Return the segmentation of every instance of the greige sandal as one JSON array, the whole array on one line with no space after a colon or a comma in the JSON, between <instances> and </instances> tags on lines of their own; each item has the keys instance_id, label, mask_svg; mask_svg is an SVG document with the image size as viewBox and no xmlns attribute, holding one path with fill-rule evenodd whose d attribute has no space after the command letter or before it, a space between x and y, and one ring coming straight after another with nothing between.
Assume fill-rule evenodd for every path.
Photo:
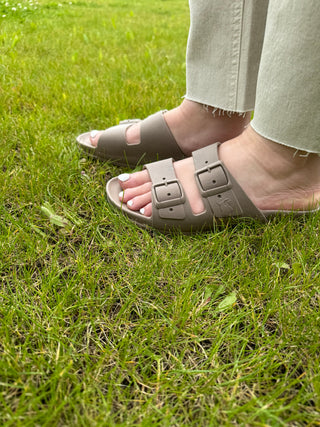
<instances>
[{"instance_id":1,"label":"greige sandal","mask_svg":"<svg viewBox=\"0 0 320 427\"><path fill-rule=\"evenodd\" d=\"M189 202L186 198L181 184L176 177L173 165L173 160L169 159L145 165L152 182L152 217L147 217L135 211L128 209L126 205L121 203L119 199L119 194L122 190L117 177L108 181L106 189L107 197L111 204L126 214L130 219L143 228L150 226L163 231L178 229L187 233L194 231L203 231L212 228L215 222L222 222L227 219L244 217L253 218L263 222L267 222L267 217L279 214L287 214L297 216L316 212L320 209L305 211L261 211L251 201L218 157L218 142L210 146L197 150L192 153L195 169L195 179L204 203L205 211L196 215L192 212Z\"/></svg>"},{"instance_id":2,"label":"greige sandal","mask_svg":"<svg viewBox=\"0 0 320 427\"><path fill-rule=\"evenodd\" d=\"M172 157L176 160L186 157L180 149L163 116L163 110L148 117L144 120L135 119L122 121L116 126L106 129L100 136L97 147L92 146L90 141L91 131L77 136L78 146L92 156L104 160L111 160L120 165L126 165L134 167L143 162L149 162L164 159L168 157ZM136 122L141 122L141 126L140 130L141 140L139 144L128 144L126 138L126 130Z\"/></svg>"}]
</instances>

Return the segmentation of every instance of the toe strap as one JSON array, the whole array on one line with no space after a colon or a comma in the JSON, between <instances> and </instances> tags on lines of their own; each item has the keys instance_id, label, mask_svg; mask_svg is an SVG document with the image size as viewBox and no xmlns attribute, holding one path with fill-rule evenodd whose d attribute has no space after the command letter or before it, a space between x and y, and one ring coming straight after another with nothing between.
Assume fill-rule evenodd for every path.
<instances>
[{"instance_id":1,"label":"toe strap","mask_svg":"<svg viewBox=\"0 0 320 427\"><path fill-rule=\"evenodd\" d=\"M152 215L153 225L156 226L163 225L163 220L184 220L188 214L190 209L185 197L184 191L180 182L176 177L173 165L173 159L171 158L145 165L152 182L152 202L153 208Z\"/></svg>"},{"instance_id":2,"label":"toe strap","mask_svg":"<svg viewBox=\"0 0 320 427\"><path fill-rule=\"evenodd\" d=\"M218 149L219 143L194 151L192 154L195 167L195 179L202 197L207 209L211 210L213 216L217 218L234 217L240 216L243 217L251 217L266 222L266 219L262 212L253 204L241 187L230 173L218 156Z\"/></svg>"},{"instance_id":3,"label":"toe strap","mask_svg":"<svg viewBox=\"0 0 320 427\"><path fill-rule=\"evenodd\" d=\"M136 119L121 121L119 125L108 128L102 133L99 139L98 145L95 151L96 155L101 158L110 159L124 164L135 165L142 161L153 161L156 159L166 159L169 155L173 157L177 160L183 158L184 154L180 149L164 118L164 112L161 111L150 116L143 120ZM140 142L137 144L128 144L126 134L129 127L140 121Z\"/></svg>"}]
</instances>

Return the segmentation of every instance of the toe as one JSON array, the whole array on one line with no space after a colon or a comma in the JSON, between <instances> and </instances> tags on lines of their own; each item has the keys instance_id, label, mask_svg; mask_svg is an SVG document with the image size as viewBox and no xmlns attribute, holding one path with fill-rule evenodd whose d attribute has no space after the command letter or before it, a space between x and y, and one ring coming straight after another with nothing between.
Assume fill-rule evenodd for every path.
<instances>
[{"instance_id":1,"label":"toe","mask_svg":"<svg viewBox=\"0 0 320 427\"><path fill-rule=\"evenodd\" d=\"M137 187L125 189L119 193L119 198L121 202L126 203L130 200L131 200L139 196L145 195L146 193L150 193L152 184L150 183L152 182L148 182L144 184Z\"/></svg>"},{"instance_id":2,"label":"toe","mask_svg":"<svg viewBox=\"0 0 320 427\"><path fill-rule=\"evenodd\" d=\"M140 213L145 216L147 217L151 217L152 213L152 203L148 203L148 204L140 209Z\"/></svg>"},{"instance_id":3,"label":"toe","mask_svg":"<svg viewBox=\"0 0 320 427\"><path fill-rule=\"evenodd\" d=\"M148 172L144 169L143 171L130 174L122 174L118 176L119 181L121 188L126 189L131 188L138 187L149 182L150 184L150 180Z\"/></svg>"},{"instance_id":4,"label":"toe","mask_svg":"<svg viewBox=\"0 0 320 427\"><path fill-rule=\"evenodd\" d=\"M99 139L102 132L100 131L94 130L90 132L90 142L92 146L96 147L98 144Z\"/></svg>"},{"instance_id":5,"label":"toe","mask_svg":"<svg viewBox=\"0 0 320 427\"><path fill-rule=\"evenodd\" d=\"M127 202L127 207L132 210L137 211L145 207L146 205L151 204L151 193L149 190L149 192L135 197L131 199Z\"/></svg>"}]
</instances>

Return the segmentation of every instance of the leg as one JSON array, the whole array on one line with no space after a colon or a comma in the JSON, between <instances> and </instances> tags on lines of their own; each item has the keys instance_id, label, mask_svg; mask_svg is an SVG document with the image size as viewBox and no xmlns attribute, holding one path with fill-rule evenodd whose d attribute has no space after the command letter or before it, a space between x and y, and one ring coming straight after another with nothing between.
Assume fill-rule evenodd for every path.
<instances>
[{"instance_id":1,"label":"leg","mask_svg":"<svg viewBox=\"0 0 320 427\"><path fill-rule=\"evenodd\" d=\"M253 129L263 136L274 141L303 151L320 153L320 136L319 132L320 114L320 68L319 45L320 31L319 27L320 17L320 8L317 0L271 0L269 5L268 18L259 74L254 118L252 124Z\"/></svg>"},{"instance_id":2,"label":"leg","mask_svg":"<svg viewBox=\"0 0 320 427\"><path fill-rule=\"evenodd\" d=\"M248 187L245 181L250 179L250 175L256 178L248 189L252 197L261 208L272 206L276 207L309 209L320 199L320 138L319 132L320 114L320 58L318 52L320 9L317 1L299 0L270 0L263 47L258 78L254 118L249 129L241 136L250 142L249 147L241 147L236 140L221 147L221 155L244 187ZM248 164L256 165L254 169L246 168L246 173L240 172L239 163L233 156L249 148L253 161ZM265 180L261 180L259 170L265 170ZM263 163L257 168L263 158ZM260 193L263 187L264 193Z\"/></svg>"},{"instance_id":3,"label":"leg","mask_svg":"<svg viewBox=\"0 0 320 427\"><path fill-rule=\"evenodd\" d=\"M241 113L253 110L255 100L256 84L264 33L268 4L268 0L248 0L244 1L234 0L190 0L190 19L191 23L187 49L187 98L208 105L224 110Z\"/></svg>"},{"instance_id":4,"label":"leg","mask_svg":"<svg viewBox=\"0 0 320 427\"><path fill-rule=\"evenodd\" d=\"M320 62L317 50L317 44L320 34L318 23L320 18L320 10L315 1L283 0L280 7L278 0L270 0L264 43L259 74L256 104L257 110L252 124L240 135L219 146L220 158L256 206L264 210L278 209L285 210L299 209L306 210L318 207L320 199L320 150L319 130L320 86L319 76ZM140 210L145 215L151 215L150 182L147 171L119 178L125 193L120 195L131 210ZM203 208L197 187L192 179L194 170L192 158L174 164L177 176L181 181L195 213L201 212Z\"/></svg>"},{"instance_id":5,"label":"leg","mask_svg":"<svg viewBox=\"0 0 320 427\"><path fill-rule=\"evenodd\" d=\"M264 0L213 0L190 0L190 10L191 22L187 50L187 91L186 98L179 107L166 113L164 117L182 152L189 156L192 151L218 141L223 142L240 134L249 122L254 103L256 81L261 50L268 2ZM140 124L135 124L128 128L126 135L128 144L138 144L140 140ZM91 142L92 146L97 146L101 133L94 133Z\"/></svg>"}]
</instances>

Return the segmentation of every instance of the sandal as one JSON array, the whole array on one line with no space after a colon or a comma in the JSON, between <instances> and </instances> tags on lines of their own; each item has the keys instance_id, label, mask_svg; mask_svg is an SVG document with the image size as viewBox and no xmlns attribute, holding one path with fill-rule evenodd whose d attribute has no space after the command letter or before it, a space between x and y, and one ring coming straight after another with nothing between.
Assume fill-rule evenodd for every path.
<instances>
[{"instance_id":1,"label":"sandal","mask_svg":"<svg viewBox=\"0 0 320 427\"><path fill-rule=\"evenodd\" d=\"M213 228L215 223L232 218L253 218L263 222L267 222L267 217L279 214L288 214L298 216L318 211L319 209L307 211L297 211L259 210L248 197L218 157L218 142L210 146L197 150L192 153L195 169L195 179L204 203L205 211L196 215L192 212L189 202L186 198L182 186L176 177L173 165L173 158L145 165L152 182L152 217L147 217L126 207L119 199L119 194L122 190L117 177L108 181L106 188L107 197L110 203L123 212L134 222L141 227L145 228L149 226L164 231L179 229L183 232L188 233L194 231L204 231Z\"/></svg>"},{"instance_id":2,"label":"sandal","mask_svg":"<svg viewBox=\"0 0 320 427\"><path fill-rule=\"evenodd\" d=\"M91 156L103 160L111 160L118 165L135 167L142 162L152 162L170 157L179 160L185 157L184 153L180 149L165 120L163 114L166 111L161 111L148 117L144 120L134 119L122 121L116 126L106 129L100 136L97 147L92 146L90 140L91 132L87 132L78 136L77 140L78 146ZM126 130L136 122L141 122L140 135L141 133L141 141L137 144L128 144L126 140Z\"/></svg>"}]
</instances>

